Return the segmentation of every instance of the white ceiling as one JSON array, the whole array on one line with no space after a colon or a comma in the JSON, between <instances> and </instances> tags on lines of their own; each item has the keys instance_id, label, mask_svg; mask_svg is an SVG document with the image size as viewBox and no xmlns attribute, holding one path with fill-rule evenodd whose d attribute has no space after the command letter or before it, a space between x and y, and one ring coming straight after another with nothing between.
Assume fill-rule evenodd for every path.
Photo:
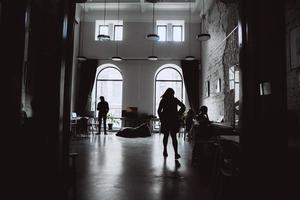
<instances>
[{"instance_id":1,"label":"white ceiling","mask_svg":"<svg viewBox=\"0 0 300 200\"><path fill-rule=\"evenodd\" d=\"M189 4L191 1L191 10L194 14L195 12L199 15L201 14L203 1L204 1L204 6L206 11L207 10L215 0L158 0L158 1L155 5L155 11L188 11L189 9ZM120 11L133 11L142 13L151 11L152 9L153 4L151 2L147 2L147 0L120 0ZM105 0L87 0L87 2L85 3L85 7L87 11L103 11L104 9L104 4ZM106 10L110 11L111 10L117 10L118 6L118 0L106 0Z\"/></svg>"}]
</instances>

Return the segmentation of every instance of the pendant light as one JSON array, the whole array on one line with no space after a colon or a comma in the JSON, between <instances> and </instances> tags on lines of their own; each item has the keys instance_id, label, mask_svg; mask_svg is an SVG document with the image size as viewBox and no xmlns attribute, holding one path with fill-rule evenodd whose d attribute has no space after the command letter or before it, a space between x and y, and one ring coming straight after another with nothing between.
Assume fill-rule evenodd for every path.
<instances>
[{"instance_id":1,"label":"pendant light","mask_svg":"<svg viewBox=\"0 0 300 200\"><path fill-rule=\"evenodd\" d=\"M151 57L150 55L147 59L151 61L155 61L159 59L158 58L157 56L154 56L154 42L156 41L152 41L152 49L151 54L152 52Z\"/></svg>"},{"instance_id":2,"label":"pendant light","mask_svg":"<svg viewBox=\"0 0 300 200\"><path fill-rule=\"evenodd\" d=\"M155 34L155 11L154 13L155 9L155 2L156 4L157 0L147 0L148 2L152 2L153 6L152 7L152 13L153 11L152 15L153 19L152 24L153 28L152 33L147 35L146 38L147 39L153 41L158 41L159 39L159 35Z\"/></svg>"},{"instance_id":3,"label":"pendant light","mask_svg":"<svg viewBox=\"0 0 300 200\"><path fill-rule=\"evenodd\" d=\"M83 29L85 27L83 27L85 16L85 2L84 5L82 17L82 20L80 21L80 25L79 29L80 27L79 36L79 50L77 58L78 61L85 61L88 59L84 56L83 56L81 51L83 48L83 33L82 35Z\"/></svg>"},{"instance_id":4,"label":"pendant light","mask_svg":"<svg viewBox=\"0 0 300 200\"><path fill-rule=\"evenodd\" d=\"M97 36L98 40L103 41L105 41L110 40L110 36L108 35L102 34L100 34ZM104 19L103 22L104 20L104 25L105 25L106 11L106 0L104 2Z\"/></svg>"},{"instance_id":5,"label":"pendant light","mask_svg":"<svg viewBox=\"0 0 300 200\"><path fill-rule=\"evenodd\" d=\"M188 43L189 42L188 46L189 50L188 54L189 52L188 56L185 57L185 60L192 61L190 60L195 60L195 57L191 55L191 0L189 3L189 34L188 41L189 39Z\"/></svg>"},{"instance_id":6,"label":"pendant light","mask_svg":"<svg viewBox=\"0 0 300 200\"><path fill-rule=\"evenodd\" d=\"M112 60L115 61L120 61L123 59L118 55L118 51L119 41L118 40L114 41L116 42L116 55L112 57ZM119 11L120 7L119 9L120 5L120 0L118 0L118 7L117 14L118 26L119 24Z\"/></svg>"},{"instance_id":7,"label":"pendant light","mask_svg":"<svg viewBox=\"0 0 300 200\"><path fill-rule=\"evenodd\" d=\"M207 31L205 25L206 27L205 22L205 16L204 12L205 14L204 0L202 0L202 14L201 31L203 33L201 33L197 35L197 39L201 41L206 41L210 39L211 37L211 36Z\"/></svg>"}]
</instances>

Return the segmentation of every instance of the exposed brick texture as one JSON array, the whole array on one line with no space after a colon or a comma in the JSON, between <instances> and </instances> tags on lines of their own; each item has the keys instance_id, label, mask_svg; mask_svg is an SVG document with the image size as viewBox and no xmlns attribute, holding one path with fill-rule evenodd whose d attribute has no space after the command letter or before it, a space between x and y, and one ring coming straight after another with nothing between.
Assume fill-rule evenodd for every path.
<instances>
[{"instance_id":1,"label":"exposed brick texture","mask_svg":"<svg viewBox=\"0 0 300 200\"><path fill-rule=\"evenodd\" d=\"M300 67L299 67L295 69L291 69L290 56L290 31L294 28L298 26L300 26L300 2L297 0L287 0L286 9L286 30L287 62L287 97L288 109L293 111L297 113L298 117L299 120L300 118Z\"/></svg>"},{"instance_id":2,"label":"exposed brick texture","mask_svg":"<svg viewBox=\"0 0 300 200\"><path fill-rule=\"evenodd\" d=\"M230 92L229 85L229 67L239 64L238 37L237 31L238 15L238 5L234 3L225 4L219 1L209 10L206 27L211 35L211 39L202 43L202 95L201 100L202 104L208 106L210 119L215 121L224 115L224 123L233 124L234 100L234 93L232 89ZM210 81L210 97L205 96L205 81ZM219 78L221 81L221 92L216 92L216 86Z\"/></svg>"}]
</instances>

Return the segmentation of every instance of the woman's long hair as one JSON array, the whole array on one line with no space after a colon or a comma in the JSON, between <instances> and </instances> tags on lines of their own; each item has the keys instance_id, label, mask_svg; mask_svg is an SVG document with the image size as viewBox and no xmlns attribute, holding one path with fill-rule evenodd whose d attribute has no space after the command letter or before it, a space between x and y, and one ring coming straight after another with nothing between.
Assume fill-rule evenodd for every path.
<instances>
[{"instance_id":1,"label":"woman's long hair","mask_svg":"<svg viewBox=\"0 0 300 200\"><path fill-rule=\"evenodd\" d=\"M167 89L161 97L161 98L165 99L169 99L174 97L175 91L171 88L167 88Z\"/></svg>"}]
</instances>

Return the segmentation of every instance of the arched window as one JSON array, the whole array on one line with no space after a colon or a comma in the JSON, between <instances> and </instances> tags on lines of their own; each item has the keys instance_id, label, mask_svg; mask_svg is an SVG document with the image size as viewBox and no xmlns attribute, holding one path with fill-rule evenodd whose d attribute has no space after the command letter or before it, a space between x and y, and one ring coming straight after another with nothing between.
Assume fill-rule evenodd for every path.
<instances>
[{"instance_id":1,"label":"arched window","mask_svg":"<svg viewBox=\"0 0 300 200\"><path fill-rule=\"evenodd\" d=\"M174 89L175 93L175 98L176 96L179 100L184 102L184 94L183 79L181 69L179 66L172 64L166 64L168 65L164 65L157 70L155 78L155 101L154 112L157 117L157 111L161 97L168 87Z\"/></svg>"},{"instance_id":2,"label":"arched window","mask_svg":"<svg viewBox=\"0 0 300 200\"><path fill-rule=\"evenodd\" d=\"M118 68L116 66L108 64L107 64L100 66L97 70L95 82L94 87L92 93L92 111L93 109L98 117L98 113L96 109L97 108L97 104L100 100L99 98L100 96L104 96L106 101L109 103L109 109L110 107L109 113L114 117L121 117L122 107L122 96L123 80L122 75ZM120 122L118 123L114 123L114 127L118 127L122 124Z\"/></svg>"}]
</instances>

